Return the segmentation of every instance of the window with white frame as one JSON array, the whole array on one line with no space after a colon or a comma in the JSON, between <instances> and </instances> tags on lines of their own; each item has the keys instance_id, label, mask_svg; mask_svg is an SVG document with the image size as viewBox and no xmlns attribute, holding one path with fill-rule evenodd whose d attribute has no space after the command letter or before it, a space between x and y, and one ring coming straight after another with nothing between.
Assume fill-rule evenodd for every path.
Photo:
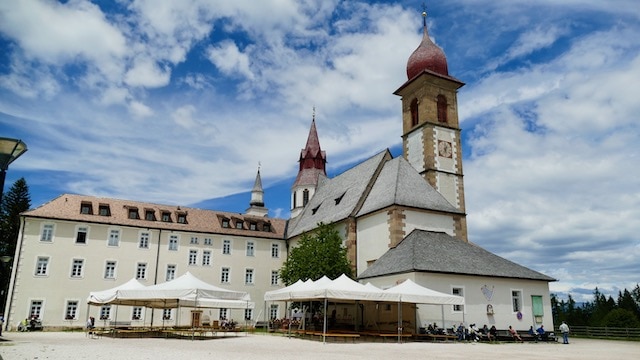
<instances>
[{"instance_id":1,"label":"window with white frame","mask_svg":"<svg viewBox=\"0 0 640 360\"><path fill-rule=\"evenodd\" d=\"M136 275L136 279L146 279L146 275L147 265L146 263L139 263L137 264Z\"/></svg>"},{"instance_id":2,"label":"window with white frame","mask_svg":"<svg viewBox=\"0 0 640 360\"><path fill-rule=\"evenodd\" d=\"M221 278L220 282L223 283L229 283L230 277L230 268L226 267L223 267L221 270Z\"/></svg>"},{"instance_id":3,"label":"window with white frame","mask_svg":"<svg viewBox=\"0 0 640 360\"><path fill-rule=\"evenodd\" d=\"M225 254L230 254L231 252L231 240L225 239L227 240L223 240L222 253Z\"/></svg>"},{"instance_id":4,"label":"window with white frame","mask_svg":"<svg viewBox=\"0 0 640 360\"><path fill-rule=\"evenodd\" d=\"M196 237L191 237L190 242L190 244L198 244L198 238Z\"/></svg>"},{"instance_id":5,"label":"window with white frame","mask_svg":"<svg viewBox=\"0 0 640 360\"><path fill-rule=\"evenodd\" d=\"M253 309L246 308L244 311L244 318L247 322L248 321L252 320Z\"/></svg>"},{"instance_id":6,"label":"window with white frame","mask_svg":"<svg viewBox=\"0 0 640 360\"><path fill-rule=\"evenodd\" d=\"M189 252L188 264L191 265L196 265L197 263L197 252L199 251L191 249Z\"/></svg>"},{"instance_id":7,"label":"window with white frame","mask_svg":"<svg viewBox=\"0 0 640 360\"><path fill-rule=\"evenodd\" d=\"M511 291L512 299L512 311L515 313L519 311L521 311L522 305L521 301L522 297L522 291L518 290L513 290Z\"/></svg>"},{"instance_id":8,"label":"window with white frame","mask_svg":"<svg viewBox=\"0 0 640 360\"><path fill-rule=\"evenodd\" d=\"M278 317L278 304L271 304L270 306L269 313L270 319L277 319Z\"/></svg>"},{"instance_id":9,"label":"window with white frame","mask_svg":"<svg viewBox=\"0 0 640 360\"><path fill-rule=\"evenodd\" d=\"M453 288L452 289L452 294L455 295L460 296L464 296L464 293L463 288L459 287L455 287ZM453 305L453 311L456 312L462 312L463 310L463 305Z\"/></svg>"},{"instance_id":10,"label":"window with white frame","mask_svg":"<svg viewBox=\"0 0 640 360\"><path fill-rule=\"evenodd\" d=\"M37 258L37 261L35 273L36 276L45 276L49 273L48 272L49 257L45 257L43 256Z\"/></svg>"},{"instance_id":11,"label":"window with white frame","mask_svg":"<svg viewBox=\"0 0 640 360\"><path fill-rule=\"evenodd\" d=\"M246 256L254 256L254 252L255 244L253 241L247 241L246 246Z\"/></svg>"},{"instance_id":12,"label":"window with white frame","mask_svg":"<svg viewBox=\"0 0 640 360\"><path fill-rule=\"evenodd\" d=\"M168 245L168 250L175 251L179 250L178 249L178 236L176 235L170 235Z\"/></svg>"},{"instance_id":13,"label":"window with white frame","mask_svg":"<svg viewBox=\"0 0 640 360\"><path fill-rule=\"evenodd\" d=\"M212 245L212 239L210 238L205 238L204 241L204 245L210 245L208 246Z\"/></svg>"},{"instance_id":14,"label":"window with white frame","mask_svg":"<svg viewBox=\"0 0 640 360\"><path fill-rule=\"evenodd\" d=\"M150 236L149 232L142 232L140 233L139 242L139 248L144 249L148 249L149 247L149 242Z\"/></svg>"},{"instance_id":15,"label":"window with white frame","mask_svg":"<svg viewBox=\"0 0 640 360\"><path fill-rule=\"evenodd\" d=\"M271 285L278 285L279 279L279 271L275 270L272 270L271 273Z\"/></svg>"},{"instance_id":16,"label":"window with white frame","mask_svg":"<svg viewBox=\"0 0 640 360\"><path fill-rule=\"evenodd\" d=\"M43 305L43 301L41 300L32 300L30 304L30 317L40 318L40 316L42 309Z\"/></svg>"},{"instance_id":17,"label":"window with white frame","mask_svg":"<svg viewBox=\"0 0 640 360\"><path fill-rule=\"evenodd\" d=\"M132 320L137 321L142 320L142 307L133 307L132 312Z\"/></svg>"},{"instance_id":18,"label":"window with white frame","mask_svg":"<svg viewBox=\"0 0 640 360\"><path fill-rule=\"evenodd\" d=\"M81 226L77 228L76 239L76 243L81 244L86 244L87 239L88 227L84 226Z\"/></svg>"},{"instance_id":19,"label":"window with white frame","mask_svg":"<svg viewBox=\"0 0 640 360\"><path fill-rule=\"evenodd\" d=\"M111 305L103 305L100 310L100 320L108 320L110 319L111 309Z\"/></svg>"},{"instance_id":20,"label":"window with white frame","mask_svg":"<svg viewBox=\"0 0 640 360\"><path fill-rule=\"evenodd\" d=\"M65 317L65 320L76 320L77 318L78 301L67 301Z\"/></svg>"},{"instance_id":21,"label":"window with white frame","mask_svg":"<svg viewBox=\"0 0 640 360\"><path fill-rule=\"evenodd\" d=\"M278 258L279 256L279 244L277 244L273 243L271 249L271 254L272 258Z\"/></svg>"},{"instance_id":22,"label":"window with white frame","mask_svg":"<svg viewBox=\"0 0 640 360\"><path fill-rule=\"evenodd\" d=\"M52 224L44 224L42 228L42 232L41 234L40 241L45 242L51 242L53 237L54 225Z\"/></svg>"},{"instance_id":23,"label":"window with white frame","mask_svg":"<svg viewBox=\"0 0 640 360\"><path fill-rule=\"evenodd\" d=\"M173 309L164 309L163 312L163 320L170 320L172 319Z\"/></svg>"},{"instance_id":24,"label":"window with white frame","mask_svg":"<svg viewBox=\"0 0 640 360\"><path fill-rule=\"evenodd\" d=\"M111 260L107 260L105 264L105 268L104 277L106 279L114 279L115 277L116 265L116 261Z\"/></svg>"},{"instance_id":25,"label":"window with white frame","mask_svg":"<svg viewBox=\"0 0 640 360\"><path fill-rule=\"evenodd\" d=\"M71 277L76 278L82 277L83 271L84 260L82 259L73 259L71 273Z\"/></svg>"},{"instance_id":26,"label":"window with white frame","mask_svg":"<svg viewBox=\"0 0 640 360\"><path fill-rule=\"evenodd\" d=\"M202 261L202 265L205 266L210 266L211 264L211 251L207 250L206 250L204 251L203 252Z\"/></svg>"},{"instance_id":27,"label":"window with white frame","mask_svg":"<svg viewBox=\"0 0 640 360\"><path fill-rule=\"evenodd\" d=\"M245 284L249 285L253 284L254 280L254 270L252 269L245 269Z\"/></svg>"},{"instance_id":28,"label":"window with white frame","mask_svg":"<svg viewBox=\"0 0 640 360\"><path fill-rule=\"evenodd\" d=\"M228 312L226 308L220 308L219 311L219 319L227 319L227 316Z\"/></svg>"},{"instance_id":29,"label":"window with white frame","mask_svg":"<svg viewBox=\"0 0 640 360\"><path fill-rule=\"evenodd\" d=\"M166 281L170 281L174 279L175 279L176 269L176 265L174 264L168 264L166 270Z\"/></svg>"},{"instance_id":30,"label":"window with white frame","mask_svg":"<svg viewBox=\"0 0 640 360\"><path fill-rule=\"evenodd\" d=\"M111 229L109 233L108 246L119 246L120 232L120 230L115 229Z\"/></svg>"}]
</instances>

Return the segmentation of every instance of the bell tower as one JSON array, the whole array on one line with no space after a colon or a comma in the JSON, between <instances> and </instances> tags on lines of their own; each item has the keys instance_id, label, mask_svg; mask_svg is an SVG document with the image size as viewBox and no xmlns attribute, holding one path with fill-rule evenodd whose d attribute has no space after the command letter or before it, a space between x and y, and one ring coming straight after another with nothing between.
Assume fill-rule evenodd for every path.
<instances>
[{"instance_id":1,"label":"bell tower","mask_svg":"<svg viewBox=\"0 0 640 360\"><path fill-rule=\"evenodd\" d=\"M465 206L462 161L461 132L458 119L457 90L465 84L449 75L446 57L442 49L433 43L428 34L426 23L426 12L423 12L423 37L419 46L410 56L407 63L407 80L394 94L400 96L402 102L403 156L424 178L427 182L445 197L450 203L465 213ZM457 238L467 241L466 215L454 215Z\"/></svg>"}]
</instances>

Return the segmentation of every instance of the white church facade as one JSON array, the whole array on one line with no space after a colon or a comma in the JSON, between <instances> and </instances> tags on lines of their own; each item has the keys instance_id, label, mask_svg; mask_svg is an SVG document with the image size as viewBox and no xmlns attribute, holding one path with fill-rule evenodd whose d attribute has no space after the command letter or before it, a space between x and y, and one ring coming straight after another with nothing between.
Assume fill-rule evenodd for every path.
<instances>
[{"instance_id":1,"label":"white church facade","mask_svg":"<svg viewBox=\"0 0 640 360\"><path fill-rule=\"evenodd\" d=\"M37 208L23 213L5 313L9 330L26 317L37 316L46 329L82 326L88 315L106 321L127 321L133 326L172 321L181 316L172 309L154 311L134 307L86 306L88 292L112 288L135 278L145 285L162 283L189 272L204 281L220 287L249 293L255 306L244 309L205 309L205 315L211 318L245 319L249 322L285 316L285 303L263 303L265 292L283 287L277 275L292 248L302 236L314 230L318 223L333 224L340 232L357 280L386 288L408 279L431 289L464 297L466 304L443 307L417 305L417 321L422 326L436 322L441 326L450 327L461 322L523 330L532 325L553 328L549 283L555 279L502 258L468 241L464 192L460 128L458 118L457 91L464 83L449 75L445 54L429 38L425 21L423 40L407 62L407 81L395 92L402 100L401 134L403 141L403 156L395 158L385 149L333 178L326 176L326 153L321 149L314 116L306 144L299 157L299 170L291 192L291 219L270 218L264 203L260 170L257 174L248 209L244 214L71 194L64 194Z\"/></svg>"}]
</instances>

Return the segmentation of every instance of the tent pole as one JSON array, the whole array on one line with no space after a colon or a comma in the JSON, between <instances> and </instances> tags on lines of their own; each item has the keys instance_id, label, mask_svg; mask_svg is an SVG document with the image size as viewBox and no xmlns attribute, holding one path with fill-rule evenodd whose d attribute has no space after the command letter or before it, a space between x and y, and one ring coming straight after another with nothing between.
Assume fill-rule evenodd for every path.
<instances>
[{"instance_id":1,"label":"tent pole","mask_svg":"<svg viewBox=\"0 0 640 360\"><path fill-rule=\"evenodd\" d=\"M325 292L324 307L324 315L323 334L323 344L326 344L327 323L327 306L328 300Z\"/></svg>"},{"instance_id":2,"label":"tent pole","mask_svg":"<svg viewBox=\"0 0 640 360\"><path fill-rule=\"evenodd\" d=\"M402 302L401 297L399 297L398 308L398 326L397 330L398 336L398 343L401 343L402 323Z\"/></svg>"},{"instance_id":3,"label":"tent pole","mask_svg":"<svg viewBox=\"0 0 640 360\"><path fill-rule=\"evenodd\" d=\"M444 310L444 306L445 305L441 304L441 308L442 322L443 326L442 324L443 330L444 328L446 333L446 330L445 323Z\"/></svg>"}]
</instances>

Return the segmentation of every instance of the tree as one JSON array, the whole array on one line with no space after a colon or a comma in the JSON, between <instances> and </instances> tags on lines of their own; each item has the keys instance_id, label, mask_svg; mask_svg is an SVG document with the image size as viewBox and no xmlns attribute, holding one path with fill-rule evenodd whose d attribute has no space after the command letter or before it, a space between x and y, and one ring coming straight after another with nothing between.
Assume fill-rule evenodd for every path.
<instances>
[{"instance_id":1,"label":"tree","mask_svg":"<svg viewBox=\"0 0 640 360\"><path fill-rule=\"evenodd\" d=\"M15 256L16 245L20 228L20 213L29 210L31 203L28 186L24 178L19 178L13 185L8 192L4 194L0 206L0 256ZM0 263L0 293L2 294L0 304L4 304L5 291L8 287L10 276L10 267Z\"/></svg>"},{"instance_id":2,"label":"tree","mask_svg":"<svg viewBox=\"0 0 640 360\"><path fill-rule=\"evenodd\" d=\"M343 274L352 277L352 270L351 265L347 257L346 249L342 245L342 241L337 230L331 225L319 223L317 228L311 234L307 233L302 236L297 247L292 249L280 272L280 276L285 285L289 285L299 280L316 280L324 276L334 279Z\"/></svg>"}]
</instances>

